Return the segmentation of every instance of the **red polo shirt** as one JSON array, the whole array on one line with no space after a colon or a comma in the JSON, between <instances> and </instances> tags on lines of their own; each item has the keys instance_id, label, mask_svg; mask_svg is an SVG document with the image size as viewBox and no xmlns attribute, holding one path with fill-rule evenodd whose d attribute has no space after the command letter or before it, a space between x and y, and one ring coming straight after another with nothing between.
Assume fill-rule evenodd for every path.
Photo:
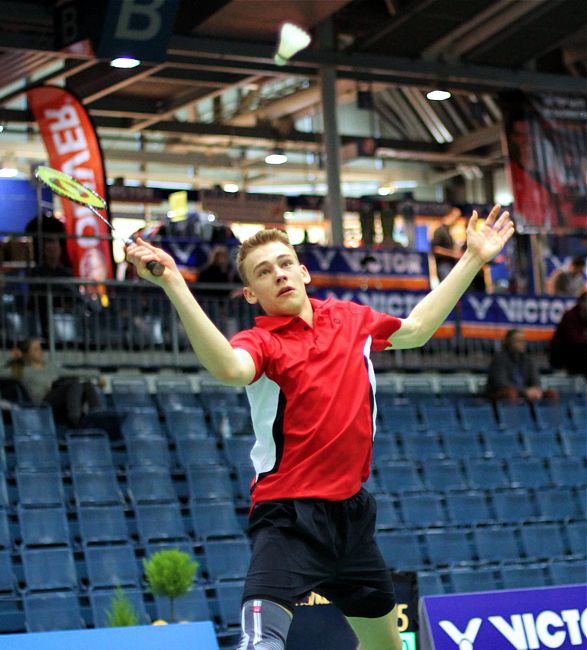
<instances>
[{"instance_id":1,"label":"red polo shirt","mask_svg":"<svg viewBox=\"0 0 587 650\"><path fill-rule=\"evenodd\" d=\"M232 337L231 346L248 351L255 363L256 373L252 383L246 387L256 438L251 455L256 474L251 490L253 502L287 498L321 498L329 500L347 499L356 493L369 475L376 416L374 372L369 352L383 350L390 346L388 339L402 324L398 318L376 312L369 307L346 301L310 299L314 313L314 326L310 327L300 317L280 316L261 316L256 319L256 326Z\"/></svg>"}]
</instances>

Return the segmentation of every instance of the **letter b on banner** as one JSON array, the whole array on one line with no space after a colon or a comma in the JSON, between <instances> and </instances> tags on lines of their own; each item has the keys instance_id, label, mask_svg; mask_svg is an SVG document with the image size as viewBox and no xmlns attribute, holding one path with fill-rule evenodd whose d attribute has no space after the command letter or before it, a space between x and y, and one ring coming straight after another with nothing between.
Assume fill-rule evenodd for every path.
<instances>
[{"instance_id":1,"label":"letter b on banner","mask_svg":"<svg viewBox=\"0 0 587 650\"><path fill-rule=\"evenodd\" d=\"M132 56L138 59L156 62L164 60L168 44L172 33L179 0L109 0L107 14L98 50L98 57L103 58L114 58L120 56Z\"/></svg>"}]
</instances>

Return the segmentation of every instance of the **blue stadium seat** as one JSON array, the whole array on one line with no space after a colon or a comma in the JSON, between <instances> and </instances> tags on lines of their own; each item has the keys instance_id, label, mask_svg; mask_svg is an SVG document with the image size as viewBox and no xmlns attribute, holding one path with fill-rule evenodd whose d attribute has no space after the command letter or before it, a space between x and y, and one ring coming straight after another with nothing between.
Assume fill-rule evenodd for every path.
<instances>
[{"instance_id":1,"label":"blue stadium seat","mask_svg":"<svg viewBox=\"0 0 587 650\"><path fill-rule=\"evenodd\" d=\"M580 403L571 402L569 407L570 421L573 428L577 431L581 433L585 436L585 424L587 421L587 405L584 403L578 404Z\"/></svg>"},{"instance_id":2,"label":"blue stadium seat","mask_svg":"<svg viewBox=\"0 0 587 650\"><path fill-rule=\"evenodd\" d=\"M499 459L508 458L525 455L526 452L518 433L513 431L487 430L483 434L488 455Z\"/></svg>"},{"instance_id":3,"label":"blue stadium seat","mask_svg":"<svg viewBox=\"0 0 587 650\"><path fill-rule=\"evenodd\" d=\"M27 591L60 590L77 590L77 576L72 551L70 547L49 547L36 549L24 548L21 553Z\"/></svg>"},{"instance_id":4,"label":"blue stadium seat","mask_svg":"<svg viewBox=\"0 0 587 650\"><path fill-rule=\"evenodd\" d=\"M154 467L171 467L171 459L168 444L166 439L158 437L152 437L142 436L140 437L128 437L126 443L129 465L133 467L149 466Z\"/></svg>"},{"instance_id":5,"label":"blue stadium seat","mask_svg":"<svg viewBox=\"0 0 587 650\"><path fill-rule=\"evenodd\" d=\"M190 499L195 500L208 500L212 499L233 500L233 490L228 469L222 466L218 467L214 466L194 466L185 469L189 485Z\"/></svg>"},{"instance_id":6,"label":"blue stadium seat","mask_svg":"<svg viewBox=\"0 0 587 650\"><path fill-rule=\"evenodd\" d=\"M386 430L394 433L398 433L408 431L419 431L424 429L419 419L416 406L408 403L400 403L396 400L388 401L382 396L377 396L377 402L379 406L378 414L385 426Z\"/></svg>"},{"instance_id":7,"label":"blue stadium seat","mask_svg":"<svg viewBox=\"0 0 587 650\"><path fill-rule=\"evenodd\" d=\"M422 464L423 479L425 486L429 489L441 492L447 492L455 490L463 490L467 488L467 484L459 463L454 460L439 460L431 459Z\"/></svg>"},{"instance_id":8,"label":"blue stadium seat","mask_svg":"<svg viewBox=\"0 0 587 650\"><path fill-rule=\"evenodd\" d=\"M505 472L503 462L499 459L465 459L464 464L469 487L473 489L490 490L509 487L509 480Z\"/></svg>"},{"instance_id":9,"label":"blue stadium seat","mask_svg":"<svg viewBox=\"0 0 587 650\"><path fill-rule=\"evenodd\" d=\"M458 432L462 431L461 423L457 418L457 413L455 405L435 404L427 402L422 402L419 406L422 421L428 429L437 432Z\"/></svg>"},{"instance_id":10,"label":"blue stadium seat","mask_svg":"<svg viewBox=\"0 0 587 650\"><path fill-rule=\"evenodd\" d=\"M69 591L67 592L59 592L28 594L24 593L23 600L26 628L27 632L47 632L59 630L78 629L83 628L81 612L77 595Z\"/></svg>"},{"instance_id":11,"label":"blue stadium seat","mask_svg":"<svg viewBox=\"0 0 587 650\"><path fill-rule=\"evenodd\" d=\"M217 582L214 586L217 601L221 627L227 629L240 627L241 621L241 603L244 586L244 581L232 581L230 582Z\"/></svg>"},{"instance_id":12,"label":"blue stadium seat","mask_svg":"<svg viewBox=\"0 0 587 650\"><path fill-rule=\"evenodd\" d=\"M69 545L71 541L70 536L65 509L61 507L57 508L25 508L18 506L18 516L22 543L27 546Z\"/></svg>"},{"instance_id":13,"label":"blue stadium seat","mask_svg":"<svg viewBox=\"0 0 587 650\"><path fill-rule=\"evenodd\" d=\"M0 548L8 549L11 548L11 541L9 528L8 521L8 516L6 511L4 508L0 508Z\"/></svg>"},{"instance_id":14,"label":"blue stadium seat","mask_svg":"<svg viewBox=\"0 0 587 650\"><path fill-rule=\"evenodd\" d=\"M582 431L565 431L560 434L562 438L566 455L570 457L582 459L587 458L587 434L584 428Z\"/></svg>"},{"instance_id":15,"label":"blue stadium seat","mask_svg":"<svg viewBox=\"0 0 587 650\"><path fill-rule=\"evenodd\" d=\"M442 525L445 519L442 509L441 501L439 496L435 494L407 494L402 496L400 503L403 516L403 520L406 525L413 528L419 528Z\"/></svg>"},{"instance_id":16,"label":"blue stadium seat","mask_svg":"<svg viewBox=\"0 0 587 650\"><path fill-rule=\"evenodd\" d=\"M379 464L399 459L401 455L396 442L395 436L392 435L382 434L378 431L373 447L373 462Z\"/></svg>"},{"instance_id":17,"label":"blue stadium seat","mask_svg":"<svg viewBox=\"0 0 587 650\"><path fill-rule=\"evenodd\" d=\"M250 455L256 440L255 436L237 436L224 439L224 452L229 464L234 467L240 465L252 465ZM378 440L376 444L381 441Z\"/></svg>"},{"instance_id":18,"label":"blue stadium seat","mask_svg":"<svg viewBox=\"0 0 587 650\"><path fill-rule=\"evenodd\" d=\"M388 567L396 571L416 571L424 567L425 563L421 547L418 540L418 535L413 531L399 532L395 531L391 532L382 531L376 533L375 538Z\"/></svg>"},{"instance_id":19,"label":"blue stadium seat","mask_svg":"<svg viewBox=\"0 0 587 650\"><path fill-rule=\"evenodd\" d=\"M59 506L64 504L64 494L63 485L60 473L49 471L34 471L20 470L18 467L15 472L18 489L18 500L20 505L25 506Z\"/></svg>"},{"instance_id":20,"label":"blue stadium seat","mask_svg":"<svg viewBox=\"0 0 587 650\"><path fill-rule=\"evenodd\" d=\"M523 434L526 448L532 457L541 458L549 458L563 455L564 451L560 444L556 430L547 429L536 431L528 431Z\"/></svg>"},{"instance_id":21,"label":"blue stadium seat","mask_svg":"<svg viewBox=\"0 0 587 650\"><path fill-rule=\"evenodd\" d=\"M473 530L473 540L479 560L484 563L499 562L510 560L517 560L521 558L520 552L513 527L482 527Z\"/></svg>"},{"instance_id":22,"label":"blue stadium seat","mask_svg":"<svg viewBox=\"0 0 587 650\"><path fill-rule=\"evenodd\" d=\"M75 500L77 505L113 505L123 503L123 498L119 488L114 468L100 468L76 469L72 470L72 476Z\"/></svg>"},{"instance_id":23,"label":"blue stadium seat","mask_svg":"<svg viewBox=\"0 0 587 650\"><path fill-rule=\"evenodd\" d=\"M56 438L51 436L22 436L15 439L14 443L17 466L21 469L28 470L42 470L59 472L61 470L59 452Z\"/></svg>"},{"instance_id":24,"label":"blue stadium seat","mask_svg":"<svg viewBox=\"0 0 587 650\"><path fill-rule=\"evenodd\" d=\"M466 458L479 458L485 456L485 451L476 433L470 432L455 432L445 433L442 437L443 446L446 454L449 459L458 460L462 460Z\"/></svg>"},{"instance_id":25,"label":"blue stadium seat","mask_svg":"<svg viewBox=\"0 0 587 650\"><path fill-rule=\"evenodd\" d=\"M568 487L560 487L535 491L540 514L545 519L561 522L568 519L580 519L583 515L581 509L572 489Z\"/></svg>"},{"instance_id":26,"label":"blue stadium seat","mask_svg":"<svg viewBox=\"0 0 587 650\"><path fill-rule=\"evenodd\" d=\"M450 493L446 495L446 503L450 523L456 525L466 525L471 526L490 523L493 519L489 509L486 497L483 492L463 492L461 493Z\"/></svg>"},{"instance_id":27,"label":"blue stadium seat","mask_svg":"<svg viewBox=\"0 0 587 650\"><path fill-rule=\"evenodd\" d=\"M544 567L543 565L526 565L522 566L502 566L500 570L504 588L508 589L533 588L546 586L547 582Z\"/></svg>"},{"instance_id":28,"label":"blue stadium seat","mask_svg":"<svg viewBox=\"0 0 587 650\"><path fill-rule=\"evenodd\" d=\"M136 378L113 378L111 382L111 390L113 403L117 411L122 412L143 407L154 407L154 403L151 397L146 380L140 376Z\"/></svg>"},{"instance_id":29,"label":"blue stadium seat","mask_svg":"<svg viewBox=\"0 0 587 650\"><path fill-rule=\"evenodd\" d=\"M233 501L220 501L216 500L212 502L191 502L190 507L193 527L197 538L202 539L211 538L244 536L244 531L237 519Z\"/></svg>"},{"instance_id":30,"label":"blue stadium seat","mask_svg":"<svg viewBox=\"0 0 587 650\"><path fill-rule=\"evenodd\" d=\"M153 407L138 407L126 412L121 426L121 430L126 440L144 437L166 439L165 433L160 423L157 410Z\"/></svg>"},{"instance_id":31,"label":"blue stadium seat","mask_svg":"<svg viewBox=\"0 0 587 650\"><path fill-rule=\"evenodd\" d=\"M157 540L187 540L179 503L167 503L165 504L157 504L139 505L135 506L137 528L142 543L147 544Z\"/></svg>"},{"instance_id":32,"label":"blue stadium seat","mask_svg":"<svg viewBox=\"0 0 587 650\"><path fill-rule=\"evenodd\" d=\"M94 588L99 587L133 586L138 587L140 582L137 565L132 547L128 544L108 545L84 546L84 550L90 586Z\"/></svg>"},{"instance_id":33,"label":"blue stadium seat","mask_svg":"<svg viewBox=\"0 0 587 650\"><path fill-rule=\"evenodd\" d=\"M539 524L523 526L520 530L522 544L526 557L531 560L548 560L565 556L565 546L560 532L560 528L558 524L549 523Z\"/></svg>"},{"instance_id":34,"label":"blue stadium seat","mask_svg":"<svg viewBox=\"0 0 587 650\"><path fill-rule=\"evenodd\" d=\"M56 430L52 411L49 406L36 406L32 407L21 408L17 410L12 410L11 413L14 440L20 437L37 436L56 436Z\"/></svg>"},{"instance_id":35,"label":"blue stadium seat","mask_svg":"<svg viewBox=\"0 0 587 650\"><path fill-rule=\"evenodd\" d=\"M200 385L200 400L206 405L216 405L230 408L234 406L241 406L240 396L241 392L237 389L233 387L220 384L208 383L202 382Z\"/></svg>"},{"instance_id":36,"label":"blue stadium seat","mask_svg":"<svg viewBox=\"0 0 587 650\"><path fill-rule=\"evenodd\" d=\"M499 402L496 407L498 421L501 429L514 432L531 431L536 430L536 425L529 405L525 403L513 404Z\"/></svg>"},{"instance_id":37,"label":"blue stadium seat","mask_svg":"<svg viewBox=\"0 0 587 650\"><path fill-rule=\"evenodd\" d=\"M474 569L456 568L452 570L450 576L454 592L459 593L484 592L491 591L498 589L498 585L494 569L478 567Z\"/></svg>"},{"instance_id":38,"label":"blue stadium seat","mask_svg":"<svg viewBox=\"0 0 587 650\"><path fill-rule=\"evenodd\" d=\"M165 503L176 502L178 497L170 474L168 469L164 467L148 466L150 467L130 467L127 471L127 486L130 499L136 504L159 503Z\"/></svg>"},{"instance_id":39,"label":"blue stadium seat","mask_svg":"<svg viewBox=\"0 0 587 650\"><path fill-rule=\"evenodd\" d=\"M194 407L184 408L180 410L171 410L167 409L165 412L165 420L168 431L176 443L183 438L200 438L209 436L208 424L207 426L204 409L195 405Z\"/></svg>"},{"instance_id":40,"label":"blue stadium seat","mask_svg":"<svg viewBox=\"0 0 587 650\"><path fill-rule=\"evenodd\" d=\"M206 567L209 580L213 581L234 580L244 578L247 574L251 556L250 543L248 539L229 539L227 540L206 540L204 543L204 551Z\"/></svg>"},{"instance_id":41,"label":"blue stadium seat","mask_svg":"<svg viewBox=\"0 0 587 650\"><path fill-rule=\"evenodd\" d=\"M160 377L155 381L156 393L156 399L160 409L163 411L170 409L175 410L180 410L187 407L194 407L198 405L190 380L187 378L166 378Z\"/></svg>"},{"instance_id":42,"label":"blue stadium seat","mask_svg":"<svg viewBox=\"0 0 587 650\"><path fill-rule=\"evenodd\" d=\"M182 438L177 440L176 447L178 459L181 465L186 468L191 466L202 465L221 465L223 464L215 438Z\"/></svg>"},{"instance_id":43,"label":"blue stadium seat","mask_svg":"<svg viewBox=\"0 0 587 650\"><path fill-rule=\"evenodd\" d=\"M444 452L439 442L437 434L429 434L422 432L408 432L401 435L401 439L404 455L407 459L424 461L430 459L444 458Z\"/></svg>"},{"instance_id":44,"label":"blue stadium seat","mask_svg":"<svg viewBox=\"0 0 587 650\"><path fill-rule=\"evenodd\" d=\"M6 478L3 472L0 471L0 507L8 508L10 504L9 499Z\"/></svg>"},{"instance_id":45,"label":"blue stadium seat","mask_svg":"<svg viewBox=\"0 0 587 650\"><path fill-rule=\"evenodd\" d=\"M465 429L472 432L482 432L491 429L495 429L497 425L492 407L486 403L479 402L473 403L466 403L462 401L457 406L457 407L464 430Z\"/></svg>"},{"instance_id":46,"label":"blue stadium seat","mask_svg":"<svg viewBox=\"0 0 587 650\"><path fill-rule=\"evenodd\" d=\"M563 428L569 424L563 409L560 404L549 404L539 403L534 405L534 411L536 419L537 428L546 431L555 432L561 428Z\"/></svg>"},{"instance_id":47,"label":"blue stadium seat","mask_svg":"<svg viewBox=\"0 0 587 650\"><path fill-rule=\"evenodd\" d=\"M112 467L113 465L109 440L107 435L103 430L96 429L94 430L83 430L79 434L70 432L67 437L67 443L71 468L98 467Z\"/></svg>"},{"instance_id":48,"label":"blue stadium seat","mask_svg":"<svg viewBox=\"0 0 587 650\"><path fill-rule=\"evenodd\" d=\"M236 490L238 498L244 501L248 501L251 496L251 482L255 476L255 472L251 464L249 463L245 465L238 465L234 467L236 474Z\"/></svg>"},{"instance_id":49,"label":"blue stadium seat","mask_svg":"<svg viewBox=\"0 0 587 650\"><path fill-rule=\"evenodd\" d=\"M505 523L519 523L536 519L538 514L534 503L529 492L522 489L515 489L502 492L495 492L492 498L498 521Z\"/></svg>"},{"instance_id":50,"label":"blue stadium seat","mask_svg":"<svg viewBox=\"0 0 587 650\"><path fill-rule=\"evenodd\" d=\"M83 544L87 545L96 543L100 544L120 542L125 542L129 541L129 533L123 509L119 504L112 506L102 506L98 507L90 506L79 506L77 510L80 534L81 538Z\"/></svg>"},{"instance_id":51,"label":"blue stadium seat","mask_svg":"<svg viewBox=\"0 0 587 650\"><path fill-rule=\"evenodd\" d=\"M445 590L440 573L438 571L428 572L424 572L418 571L417 576L418 596L420 597L434 595L444 594Z\"/></svg>"},{"instance_id":52,"label":"blue stadium seat","mask_svg":"<svg viewBox=\"0 0 587 650\"><path fill-rule=\"evenodd\" d=\"M430 530L426 531L424 537L427 549L428 558L431 564L435 566L451 566L473 562L474 557L472 548L466 535L462 529L456 530L451 530L442 529L438 530Z\"/></svg>"},{"instance_id":53,"label":"blue stadium seat","mask_svg":"<svg viewBox=\"0 0 587 650\"><path fill-rule=\"evenodd\" d=\"M109 627L109 617L108 615L112 608L112 601L116 594L116 589L92 589L89 593L93 621L95 627ZM145 608L142 591L136 589L132 589L126 588L121 590L128 600L135 614L139 625L144 625L150 623L149 618Z\"/></svg>"},{"instance_id":54,"label":"blue stadium seat","mask_svg":"<svg viewBox=\"0 0 587 650\"><path fill-rule=\"evenodd\" d=\"M401 526L400 519L392 497L385 495L376 495L375 497L377 505L376 520L376 530L393 530Z\"/></svg>"},{"instance_id":55,"label":"blue stadium seat","mask_svg":"<svg viewBox=\"0 0 587 650\"><path fill-rule=\"evenodd\" d=\"M188 593L176 599L174 603L174 617L175 621L199 621L212 620L212 616L210 610L204 587L200 585L193 585ZM157 618L168 622L172 622L170 603L169 598L159 596L155 596L155 605Z\"/></svg>"},{"instance_id":56,"label":"blue stadium seat","mask_svg":"<svg viewBox=\"0 0 587 650\"><path fill-rule=\"evenodd\" d=\"M549 461L550 472L554 485L561 487L573 487L587 484L587 469L583 460L580 458L552 457Z\"/></svg>"},{"instance_id":57,"label":"blue stadium seat","mask_svg":"<svg viewBox=\"0 0 587 650\"><path fill-rule=\"evenodd\" d=\"M217 435L224 437L245 434L250 435L253 431L252 422L249 408L242 406L227 406L215 404L210 410L212 426Z\"/></svg>"},{"instance_id":58,"label":"blue stadium seat","mask_svg":"<svg viewBox=\"0 0 587 650\"><path fill-rule=\"evenodd\" d=\"M377 475L378 483L385 492L390 494L424 490L424 486L417 472L415 464L411 461L395 461L377 466Z\"/></svg>"},{"instance_id":59,"label":"blue stadium seat","mask_svg":"<svg viewBox=\"0 0 587 650\"><path fill-rule=\"evenodd\" d=\"M572 555L587 558L587 521L580 521L578 522L572 522L568 524L565 529L569 544L569 550Z\"/></svg>"},{"instance_id":60,"label":"blue stadium seat","mask_svg":"<svg viewBox=\"0 0 587 650\"><path fill-rule=\"evenodd\" d=\"M587 566L584 561L554 561L547 564L547 570L551 577L552 584L556 586L560 585L575 584L583 584L587 583Z\"/></svg>"},{"instance_id":61,"label":"blue stadium seat","mask_svg":"<svg viewBox=\"0 0 587 650\"><path fill-rule=\"evenodd\" d=\"M534 457L530 458L514 458L509 459L507 463L511 487L536 488L546 487L552 482L543 459Z\"/></svg>"},{"instance_id":62,"label":"blue stadium seat","mask_svg":"<svg viewBox=\"0 0 587 650\"><path fill-rule=\"evenodd\" d=\"M2 597L14 595L15 591L15 584L16 586L11 559L11 551L6 549L0 551L0 596Z\"/></svg>"}]
</instances>

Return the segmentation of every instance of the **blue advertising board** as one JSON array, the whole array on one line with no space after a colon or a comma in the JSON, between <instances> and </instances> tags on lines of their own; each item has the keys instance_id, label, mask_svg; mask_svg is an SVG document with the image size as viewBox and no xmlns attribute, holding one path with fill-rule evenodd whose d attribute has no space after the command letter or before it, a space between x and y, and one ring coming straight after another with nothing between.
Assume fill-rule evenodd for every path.
<instances>
[{"instance_id":1,"label":"blue advertising board","mask_svg":"<svg viewBox=\"0 0 587 650\"><path fill-rule=\"evenodd\" d=\"M587 647L587 584L565 586L424 597L420 602L420 647L424 650L539 650L550 648L565 650L575 650Z\"/></svg>"}]
</instances>

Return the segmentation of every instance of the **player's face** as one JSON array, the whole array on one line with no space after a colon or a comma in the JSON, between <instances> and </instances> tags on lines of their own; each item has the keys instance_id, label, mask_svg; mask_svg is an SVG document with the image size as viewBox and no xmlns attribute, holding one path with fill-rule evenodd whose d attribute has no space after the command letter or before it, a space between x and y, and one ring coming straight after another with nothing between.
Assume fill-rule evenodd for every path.
<instances>
[{"instance_id":1,"label":"player's face","mask_svg":"<svg viewBox=\"0 0 587 650\"><path fill-rule=\"evenodd\" d=\"M248 283L243 292L247 301L252 304L259 303L267 315L298 315L308 300L305 285L310 282L310 276L305 266L301 265L295 254L283 242L275 241L260 246L252 251L245 260L244 265Z\"/></svg>"}]
</instances>

